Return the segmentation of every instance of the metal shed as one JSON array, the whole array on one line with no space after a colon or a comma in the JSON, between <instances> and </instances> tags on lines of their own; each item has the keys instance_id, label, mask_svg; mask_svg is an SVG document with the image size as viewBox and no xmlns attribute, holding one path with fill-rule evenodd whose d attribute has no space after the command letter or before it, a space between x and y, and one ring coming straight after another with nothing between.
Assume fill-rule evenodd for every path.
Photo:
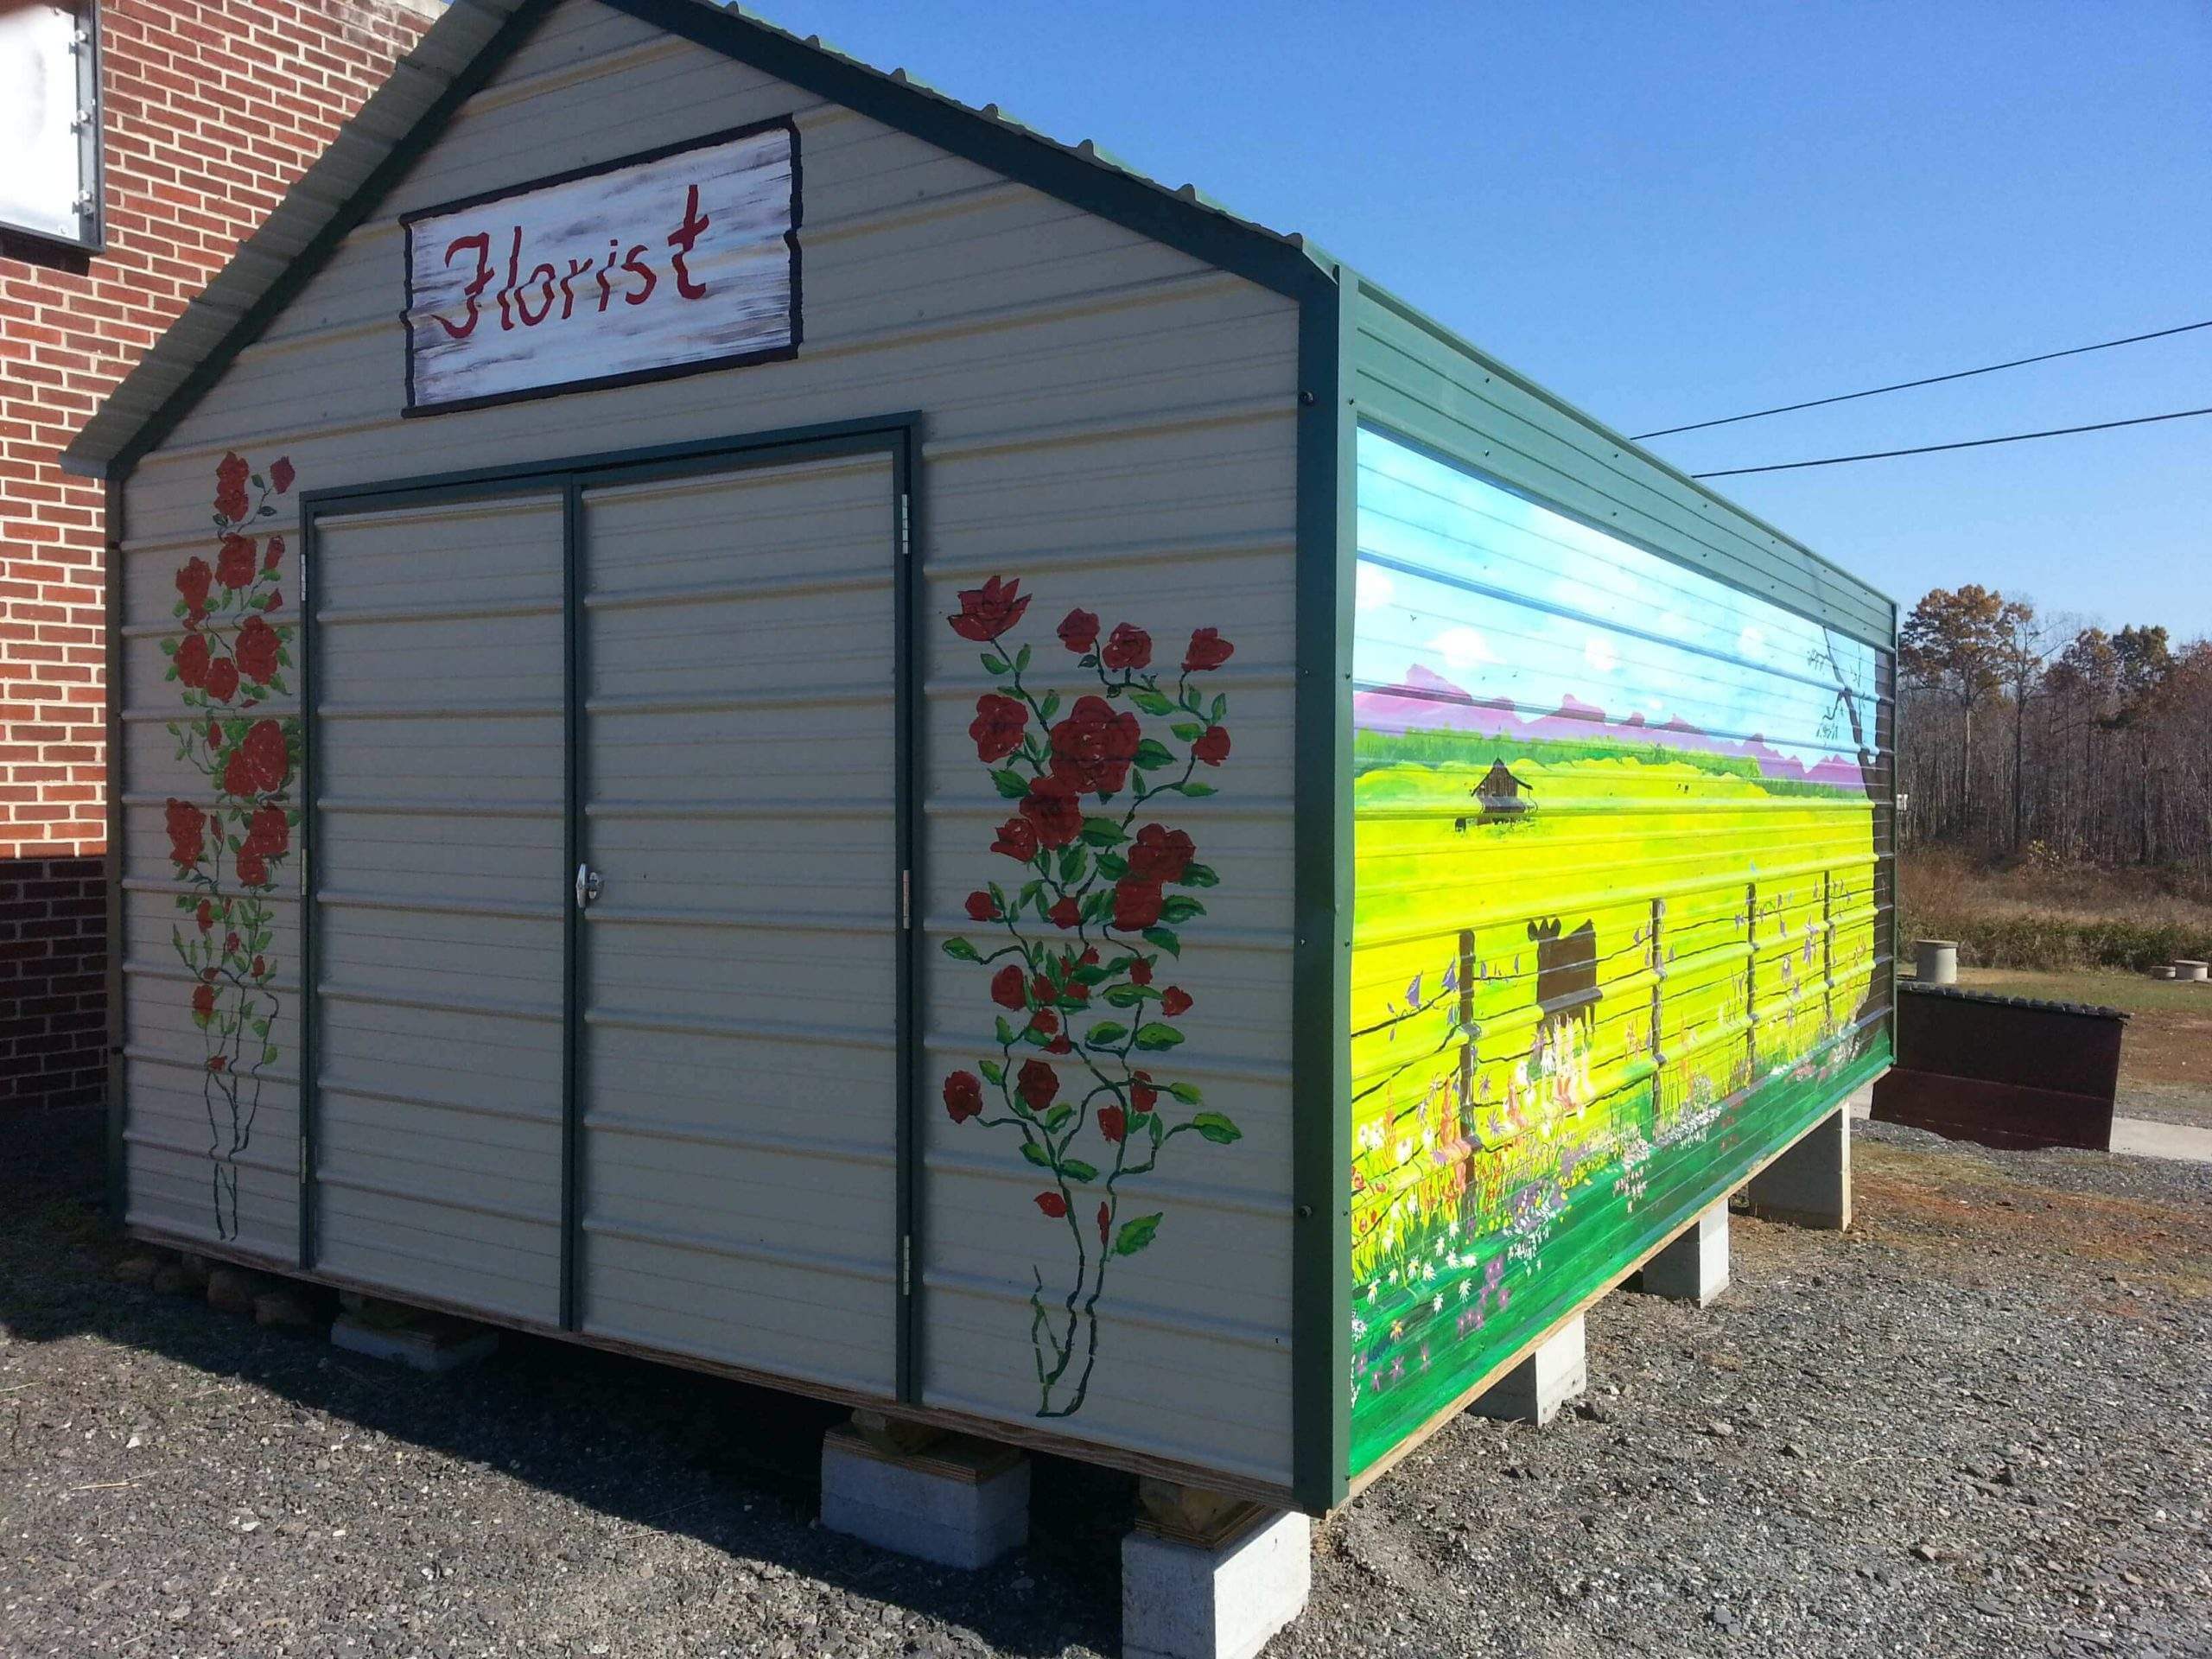
<instances>
[{"instance_id":1,"label":"metal shed","mask_svg":"<svg viewBox=\"0 0 2212 1659\"><path fill-rule=\"evenodd\" d=\"M1891 995L1891 601L1502 366L1312 245L705 0L461 0L82 433L68 460L107 483L115 1199L134 1235L474 1317L642 1353L1320 1514L1815 1126L1888 1060Z\"/></svg>"}]
</instances>

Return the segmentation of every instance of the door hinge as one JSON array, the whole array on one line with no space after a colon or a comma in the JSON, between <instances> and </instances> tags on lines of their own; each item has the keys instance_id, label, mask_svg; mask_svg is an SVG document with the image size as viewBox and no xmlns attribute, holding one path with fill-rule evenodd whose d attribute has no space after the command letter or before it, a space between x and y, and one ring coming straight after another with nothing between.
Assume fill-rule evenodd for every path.
<instances>
[{"instance_id":1,"label":"door hinge","mask_svg":"<svg viewBox=\"0 0 2212 1659\"><path fill-rule=\"evenodd\" d=\"M912 926L912 874L910 869L902 869L900 873L899 924L902 930L910 930Z\"/></svg>"},{"instance_id":2,"label":"door hinge","mask_svg":"<svg viewBox=\"0 0 2212 1659\"><path fill-rule=\"evenodd\" d=\"M298 1138L298 1179L303 1185L309 1179L309 1157L308 1142L303 1135Z\"/></svg>"},{"instance_id":3,"label":"door hinge","mask_svg":"<svg viewBox=\"0 0 2212 1659\"><path fill-rule=\"evenodd\" d=\"M912 1295L912 1235L902 1235L900 1242L899 1286L901 1295Z\"/></svg>"},{"instance_id":4,"label":"door hinge","mask_svg":"<svg viewBox=\"0 0 2212 1659\"><path fill-rule=\"evenodd\" d=\"M901 493L899 500L899 550L902 557L911 556L911 494Z\"/></svg>"}]
</instances>

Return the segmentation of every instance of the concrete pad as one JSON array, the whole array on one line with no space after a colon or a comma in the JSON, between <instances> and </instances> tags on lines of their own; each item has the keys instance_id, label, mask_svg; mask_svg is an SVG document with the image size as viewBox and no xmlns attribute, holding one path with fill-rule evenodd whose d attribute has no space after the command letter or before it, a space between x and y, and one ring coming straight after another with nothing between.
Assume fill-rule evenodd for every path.
<instances>
[{"instance_id":1,"label":"concrete pad","mask_svg":"<svg viewBox=\"0 0 2212 1659\"><path fill-rule=\"evenodd\" d=\"M2177 1160L2212 1163L2212 1128L2150 1120L2115 1117L2112 1124L2109 1148L2110 1153Z\"/></svg>"},{"instance_id":2,"label":"concrete pad","mask_svg":"<svg viewBox=\"0 0 2212 1659\"><path fill-rule=\"evenodd\" d=\"M1579 1315L1554 1332L1529 1356L1469 1408L1475 1414L1499 1420L1529 1422L1540 1426L1551 1421L1563 1403L1584 1393L1588 1384L1584 1319Z\"/></svg>"},{"instance_id":3,"label":"concrete pad","mask_svg":"<svg viewBox=\"0 0 2212 1659\"><path fill-rule=\"evenodd\" d=\"M902 1453L877 1446L851 1428L837 1427L825 1433L822 1458L822 1526L896 1553L964 1570L980 1569L1027 1542L1029 1529L1030 1465L1027 1457L1013 1448L964 1436L949 1436L916 1452Z\"/></svg>"},{"instance_id":4,"label":"concrete pad","mask_svg":"<svg viewBox=\"0 0 2212 1659\"><path fill-rule=\"evenodd\" d=\"M1746 1185L1745 1192L1752 1213L1761 1218L1820 1230L1843 1230L1849 1227L1852 1214L1850 1167L1850 1109L1840 1105Z\"/></svg>"},{"instance_id":5,"label":"concrete pad","mask_svg":"<svg viewBox=\"0 0 2212 1659\"><path fill-rule=\"evenodd\" d=\"M483 1327L441 1315L421 1315L415 1323L404 1325L368 1325L349 1312L334 1321L330 1329L330 1339L334 1346L372 1358L396 1362L422 1371L441 1373L482 1360L497 1349L498 1334Z\"/></svg>"},{"instance_id":6,"label":"concrete pad","mask_svg":"<svg viewBox=\"0 0 2212 1659\"><path fill-rule=\"evenodd\" d=\"M1253 1659L1273 1637L1300 1615L1311 1589L1311 1519L1300 1513L1262 1511L1247 1529L1214 1548L1170 1539L1140 1526L1122 1543L1122 1659Z\"/></svg>"},{"instance_id":7,"label":"concrete pad","mask_svg":"<svg viewBox=\"0 0 2212 1659\"><path fill-rule=\"evenodd\" d=\"M1701 1307L1708 1305L1727 1287L1730 1273L1728 1210L1726 1199L1702 1211L1694 1224L1649 1259L1631 1281L1631 1287L1649 1294L1693 1303Z\"/></svg>"}]
</instances>

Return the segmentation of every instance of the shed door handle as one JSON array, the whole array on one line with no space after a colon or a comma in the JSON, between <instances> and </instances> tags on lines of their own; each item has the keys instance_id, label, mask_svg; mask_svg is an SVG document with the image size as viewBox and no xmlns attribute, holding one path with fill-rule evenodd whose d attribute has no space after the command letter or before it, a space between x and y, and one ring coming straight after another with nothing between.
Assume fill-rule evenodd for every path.
<instances>
[{"instance_id":1,"label":"shed door handle","mask_svg":"<svg viewBox=\"0 0 2212 1659\"><path fill-rule=\"evenodd\" d=\"M579 863L575 878L575 905L579 910L586 909L600 897L602 883L600 874L591 869L588 863Z\"/></svg>"}]
</instances>

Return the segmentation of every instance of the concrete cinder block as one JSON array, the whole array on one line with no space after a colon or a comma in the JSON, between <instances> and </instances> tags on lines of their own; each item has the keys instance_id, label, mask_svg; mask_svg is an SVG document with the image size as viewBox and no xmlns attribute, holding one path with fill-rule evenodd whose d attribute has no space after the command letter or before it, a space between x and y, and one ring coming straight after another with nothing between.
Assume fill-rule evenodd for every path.
<instances>
[{"instance_id":1,"label":"concrete cinder block","mask_svg":"<svg viewBox=\"0 0 2212 1659\"><path fill-rule=\"evenodd\" d=\"M1126 1536L1122 1546L1122 1653L1125 1659L1253 1659L1273 1637L1300 1615L1311 1587L1311 1520L1296 1512L1262 1512L1249 1528L1214 1548L1166 1538L1141 1527Z\"/></svg>"},{"instance_id":2,"label":"concrete cinder block","mask_svg":"<svg viewBox=\"0 0 2212 1659\"><path fill-rule=\"evenodd\" d=\"M1543 1425L1550 1421L1562 1404L1585 1392L1588 1383L1584 1319L1579 1315L1554 1332L1529 1355L1469 1408L1476 1414L1497 1419Z\"/></svg>"},{"instance_id":3,"label":"concrete cinder block","mask_svg":"<svg viewBox=\"0 0 2212 1659\"><path fill-rule=\"evenodd\" d=\"M438 1315L423 1315L408 1325L369 1324L349 1312L331 1325L330 1339L334 1346L373 1358L396 1362L425 1372L446 1372L484 1359L497 1349L497 1332L461 1320Z\"/></svg>"},{"instance_id":4,"label":"concrete cinder block","mask_svg":"<svg viewBox=\"0 0 2212 1659\"><path fill-rule=\"evenodd\" d=\"M1726 1289L1729 1282L1729 1228L1727 1204L1725 1199L1702 1211L1694 1224L1646 1262L1634 1281L1634 1287L1646 1294L1707 1306Z\"/></svg>"},{"instance_id":5,"label":"concrete cinder block","mask_svg":"<svg viewBox=\"0 0 2212 1659\"><path fill-rule=\"evenodd\" d=\"M934 1442L920 1451L901 1453L874 1446L850 1428L838 1427L825 1433L822 1458L822 1525L887 1550L960 1569L978 1570L1027 1542L1029 1529L1030 1465L1026 1456L1009 1447L957 1434Z\"/></svg>"},{"instance_id":6,"label":"concrete cinder block","mask_svg":"<svg viewBox=\"0 0 2212 1659\"><path fill-rule=\"evenodd\" d=\"M1841 1107L1820 1122L1746 1185L1745 1192L1751 1213L1761 1218L1821 1230L1847 1230L1852 1217L1849 1112Z\"/></svg>"}]
</instances>

